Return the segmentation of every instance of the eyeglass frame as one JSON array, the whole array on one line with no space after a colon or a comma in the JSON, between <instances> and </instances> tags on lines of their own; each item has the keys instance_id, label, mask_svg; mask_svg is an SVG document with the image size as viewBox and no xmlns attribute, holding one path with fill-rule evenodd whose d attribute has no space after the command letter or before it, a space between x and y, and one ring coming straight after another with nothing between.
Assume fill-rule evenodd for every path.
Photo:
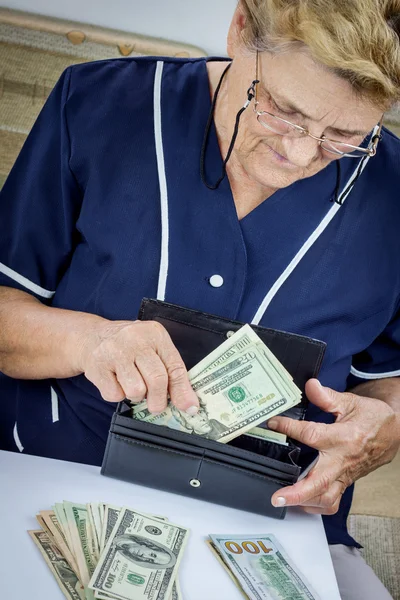
<instances>
[{"instance_id":1,"label":"eyeglass frame","mask_svg":"<svg viewBox=\"0 0 400 600\"><path fill-rule=\"evenodd\" d=\"M245 106L254 98L255 103L253 109L257 116L258 122L264 127L277 134L282 136L289 135L290 132L284 133L279 133L270 128L259 120L260 115L267 114L275 119L292 127L301 134L306 135L319 142L320 148L322 143L326 141L348 147L362 152L366 156L372 157L376 155L378 143L382 138L381 132L383 124L384 112L378 123L378 130L375 135L371 139L367 148L363 148L359 146L355 146L331 139L324 136L320 138L312 134L305 128L280 117L268 111L260 111L256 109L259 103L257 99L257 86L260 82L259 75L259 62L258 58L259 54L257 50L256 55L256 78L252 83L247 93L248 100ZM360 158L360 156L356 156L349 154L323 148L325 150L337 156L355 158Z\"/></svg>"}]
</instances>

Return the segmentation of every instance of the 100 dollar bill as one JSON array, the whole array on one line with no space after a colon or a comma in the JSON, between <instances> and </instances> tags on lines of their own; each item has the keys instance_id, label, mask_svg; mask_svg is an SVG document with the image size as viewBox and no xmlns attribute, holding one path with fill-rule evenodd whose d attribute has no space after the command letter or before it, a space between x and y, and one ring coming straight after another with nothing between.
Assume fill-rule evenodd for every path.
<instances>
[{"instance_id":1,"label":"100 dollar bill","mask_svg":"<svg viewBox=\"0 0 400 600\"><path fill-rule=\"evenodd\" d=\"M117 506L106 505L105 511L103 532L101 542L101 550L103 550L106 545L123 509ZM172 588L171 596L169 600L181 600L181 594L178 580L176 579ZM107 600L111 596L97 590L95 593L96 598ZM160 521L169 521L166 517L154 515L148 515Z\"/></svg>"},{"instance_id":2,"label":"100 dollar bill","mask_svg":"<svg viewBox=\"0 0 400 600\"><path fill-rule=\"evenodd\" d=\"M133 597L137 600L169 600L172 593L178 569L189 534L187 529L137 512L127 508L123 508L113 529L89 584L91 589L125 600Z\"/></svg>"},{"instance_id":3,"label":"100 dollar bill","mask_svg":"<svg viewBox=\"0 0 400 600\"><path fill-rule=\"evenodd\" d=\"M219 555L227 567L233 574L247 596L253 600L308 600L320 600L320 598L287 555L285 551L274 536L270 534L258 535L223 535L211 534L210 538L214 549Z\"/></svg>"}]
</instances>

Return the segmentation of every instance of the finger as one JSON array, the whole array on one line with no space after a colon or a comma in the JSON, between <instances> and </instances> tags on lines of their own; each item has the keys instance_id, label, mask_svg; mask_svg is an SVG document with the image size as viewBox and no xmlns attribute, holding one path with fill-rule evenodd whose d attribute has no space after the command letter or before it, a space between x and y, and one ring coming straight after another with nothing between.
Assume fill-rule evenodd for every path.
<instances>
[{"instance_id":1,"label":"finger","mask_svg":"<svg viewBox=\"0 0 400 600\"><path fill-rule=\"evenodd\" d=\"M160 358L154 351L149 351L140 353L135 360L136 365L145 384L147 391L146 397L148 408L151 413L159 413L165 410L167 405L168 376L165 367Z\"/></svg>"},{"instance_id":2,"label":"finger","mask_svg":"<svg viewBox=\"0 0 400 600\"><path fill-rule=\"evenodd\" d=\"M103 399L108 402L121 402L125 397L124 391L118 382L114 372L107 370L102 371L94 370L89 370L85 372L86 378L94 384L100 392Z\"/></svg>"},{"instance_id":3,"label":"finger","mask_svg":"<svg viewBox=\"0 0 400 600\"><path fill-rule=\"evenodd\" d=\"M331 506L323 507L325 506L317 507L302 507L304 511L305 512L309 514L331 515L333 515L337 513L339 509L340 504L340 500L338 502Z\"/></svg>"},{"instance_id":4,"label":"finger","mask_svg":"<svg viewBox=\"0 0 400 600\"><path fill-rule=\"evenodd\" d=\"M317 423L310 421L300 421L286 417L272 417L267 424L270 429L275 430L318 450L323 450L329 448L336 440L336 432L332 430L333 425L328 425L324 423Z\"/></svg>"},{"instance_id":5,"label":"finger","mask_svg":"<svg viewBox=\"0 0 400 600\"><path fill-rule=\"evenodd\" d=\"M327 492L333 484L339 477L341 473L338 469L332 466L324 465L320 458L321 466L318 465L307 477L291 486L279 490L272 496L271 501L274 506L291 506L306 505L308 501Z\"/></svg>"},{"instance_id":6,"label":"finger","mask_svg":"<svg viewBox=\"0 0 400 600\"><path fill-rule=\"evenodd\" d=\"M305 390L307 397L311 403L317 406L324 411L334 414L337 417L348 413L353 406L356 400L356 396L354 394L337 392L329 387L322 386L318 380L313 378L306 382Z\"/></svg>"},{"instance_id":7,"label":"finger","mask_svg":"<svg viewBox=\"0 0 400 600\"><path fill-rule=\"evenodd\" d=\"M331 412L335 409L336 403L336 396L339 396L339 394L330 388L322 386L320 382L315 378L311 378L306 382L305 389L306 395L309 401L317 406L326 412Z\"/></svg>"},{"instance_id":8,"label":"finger","mask_svg":"<svg viewBox=\"0 0 400 600\"><path fill-rule=\"evenodd\" d=\"M306 503L301 504L301 506L306 507L310 507L317 508L317 507L330 509L330 508L340 501L346 487L342 482L337 480L330 487L325 493L321 494L309 499Z\"/></svg>"},{"instance_id":9,"label":"finger","mask_svg":"<svg viewBox=\"0 0 400 600\"><path fill-rule=\"evenodd\" d=\"M126 398L135 403L143 401L146 397L147 393L147 388L142 377L134 363L128 362L119 362L118 366L116 369L116 376L119 383L125 394Z\"/></svg>"},{"instance_id":10,"label":"finger","mask_svg":"<svg viewBox=\"0 0 400 600\"><path fill-rule=\"evenodd\" d=\"M169 338L170 343L165 345L162 350L159 350L159 354L164 364L168 374L168 386L171 402L179 409L187 412L191 415L196 414L199 408L199 403L198 398L193 389L190 383L186 367L178 351Z\"/></svg>"}]
</instances>

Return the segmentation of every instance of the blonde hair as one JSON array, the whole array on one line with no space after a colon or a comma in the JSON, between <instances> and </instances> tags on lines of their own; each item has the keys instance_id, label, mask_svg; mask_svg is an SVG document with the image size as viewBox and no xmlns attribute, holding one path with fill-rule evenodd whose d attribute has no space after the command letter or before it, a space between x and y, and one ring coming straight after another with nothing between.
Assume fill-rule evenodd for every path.
<instances>
[{"instance_id":1,"label":"blonde hair","mask_svg":"<svg viewBox=\"0 0 400 600\"><path fill-rule=\"evenodd\" d=\"M246 16L246 25L242 33L244 43L248 49L278 53L291 50L307 51L315 61L334 74L350 82L356 94L382 109L387 110L400 100L400 0L240 0L240 4Z\"/></svg>"}]
</instances>

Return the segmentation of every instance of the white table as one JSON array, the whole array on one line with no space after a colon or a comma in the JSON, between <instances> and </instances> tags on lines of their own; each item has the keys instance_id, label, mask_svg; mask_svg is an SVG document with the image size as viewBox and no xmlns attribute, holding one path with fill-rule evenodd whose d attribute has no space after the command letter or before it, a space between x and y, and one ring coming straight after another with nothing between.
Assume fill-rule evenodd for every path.
<instances>
[{"instance_id":1,"label":"white table","mask_svg":"<svg viewBox=\"0 0 400 600\"><path fill-rule=\"evenodd\" d=\"M180 568L180 580L184 600L242 600L242 596L206 546L204 540L209 533L265 534L274 533L291 558L312 584L323 600L340 600L339 593L320 516L306 514L296 509L289 510L287 517L281 521L123 482L101 476L97 467L0 451L0 478L1 483L0 510L0 598L10 600L59 600L64 598L47 566L26 531L39 528L34 515L40 510L49 509L55 502L67 500L83 503L91 501L105 501L112 504L129 506L148 513L163 514L172 521L191 529L190 539Z\"/></svg>"}]
</instances>

